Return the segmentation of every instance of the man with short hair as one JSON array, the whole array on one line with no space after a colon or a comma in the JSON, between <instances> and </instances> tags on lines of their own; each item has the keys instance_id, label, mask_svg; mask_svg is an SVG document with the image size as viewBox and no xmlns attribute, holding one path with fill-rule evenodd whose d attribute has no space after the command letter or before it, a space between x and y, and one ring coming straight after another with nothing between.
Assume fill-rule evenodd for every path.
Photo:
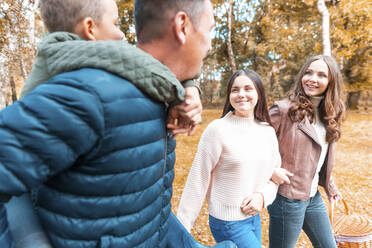
<instances>
[{"instance_id":1,"label":"man with short hair","mask_svg":"<svg viewBox=\"0 0 372 248\"><path fill-rule=\"evenodd\" d=\"M202 60L210 47L209 31L214 24L210 0L194 1L177 1L162 12L170 18L163 36L139 44L138 49L119 41L98 42L92 47L106 48L121 66L119 70L109 59L87 65L85 59L63 62L66 47L74 47L71 42L91 48L91 43L82 41L76 36L63 33L58 33L45 42L39 51L43 57L51 75L57 75L31 92L23 99L0 112L0 192L2 199L37 188L35 199L41 222L54 247L176 247L174 242L169 242L167 232L169 223L178 227L178 223L170 213L171 188L174 175L174 143L166 133L166 120L168 105L173 106L169 126L176 134L180 130L176 123L181 123L183 130L191 130L197 122L186 110L187 102L176 105L184 97L179 82L197 76L201 70ZM203 3L199 26L195 27L181 2L189 4ZM182 238L174 240L189 243L188 237L181 233ZM140 11L136 11L136 22L143 17ZM83 56L95 56L94 50L89 53ZM146 2L136 1L136 7ZM77 61L81 63L81 69L76 68ZM78 70L62 73L72 68ZM171 93L163 90L171 88Z\"/></svg>"}]
</instances>

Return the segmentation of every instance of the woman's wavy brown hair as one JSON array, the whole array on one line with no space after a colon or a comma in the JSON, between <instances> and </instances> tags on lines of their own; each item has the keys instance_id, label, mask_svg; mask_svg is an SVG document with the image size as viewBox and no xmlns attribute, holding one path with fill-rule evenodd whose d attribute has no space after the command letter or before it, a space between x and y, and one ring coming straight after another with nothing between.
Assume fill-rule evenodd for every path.
<instances>
[{"instance_id":1,"label":"woman's wavy brown hair","mask_svg":"<svg viewBox=\"0 0 372 248\"><path fill-rule=\"evenodd\" d=\"M305 62L297 76L293 90L289 93L288 97L293 103L288 112L290 119L294 122L300 122L307 116L312 124L315 118L315 110L309 96L306 95L302 85L302 79L311 63L317 60L322 60L327 64L329 81L326 91L324 93L324 97L321 101L318 109L320 118L326 128L326 141L329 143L337 141L341 136L341 123L345 110L345 106L343 100L343 83L342 76L336 61L332 57L325 55L318 55L310 58Z\"/></svg>"}]
</instances>

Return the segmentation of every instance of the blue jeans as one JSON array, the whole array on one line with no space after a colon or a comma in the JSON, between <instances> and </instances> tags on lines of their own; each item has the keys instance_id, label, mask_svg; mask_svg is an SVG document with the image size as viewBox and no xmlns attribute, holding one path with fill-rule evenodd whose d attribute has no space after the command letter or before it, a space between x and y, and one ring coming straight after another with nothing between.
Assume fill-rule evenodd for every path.
<instances>
[{"instance_id":1,"label":"blue jeans","mask_svg":"<svg viewBox=\"0 0 372 248\"><path fill-rule=\"evenodd\" d=\"M12 238L9 227L8 226L7 215L6 210L3 204L1 202L0 204L0 247L3 248L12 248L14 247Z\"/></svg>"},{"instance_id":2,"label":"blue jeans","mask_svg":"<svg viewBox=\"0 0 372 248\"><path fill-rule=\"evenodd\" d=\"M333 234L328 214L320 194L318 191L315 196L306 201L292 199L284 197L278 194L272 205L268 206L268 211L270 215L269 236L270 248L294 248L299 237L302 228L309 238L314 248L337 248L337 246Z\"/></svg>"},{"instance_id":3,"label":"blue jeans","mask_svg":"<svg viewBox=\"0 0 372 248\"><path fill-rule=\"evenodd\" d=\"M184 227L179 221L175 215L171 211L168 221L169 225L168 227L167 248L207 248L207 246L202 245L202 244L195 240L192 236ZM217 244L212 247L215 248L236 248L236 246L233 242L229 241L225 241Z\"/></svg>"},{"instance_id":4,"label":"blue jeans","mask_svg":"<svg viewBox=\"0 0 372 248\"><path fill-rule=\"evenodd\" d=\"M261 248L261 223L260 216L258 213L257 215L244 220L236 221L225 221L212 217L214 216L209 215L209 223L212 234L217 243L226 240L231 240L236 244L238 248Z\"/></svg>"},{"instance_id":5,"label":"blue jeans","mask_svg":"<svg viewBox=\"0 0 372 248\"><path fill-rule=\"evenodd\" d=\"M9 228L12 234L14 241L15 248L51 248L52 246L49 241L40 224L37 216L34 211L30 196L29 194L25 194L19 197L14 197L5 205L8 213Z\"/></svg>"}]
</instances>

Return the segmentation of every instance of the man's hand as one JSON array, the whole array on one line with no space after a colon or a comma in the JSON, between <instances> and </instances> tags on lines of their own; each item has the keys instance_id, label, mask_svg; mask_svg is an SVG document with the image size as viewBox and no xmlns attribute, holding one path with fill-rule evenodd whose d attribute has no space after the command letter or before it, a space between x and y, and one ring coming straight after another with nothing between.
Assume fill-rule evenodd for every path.
<instances>
[{"instance_id":1,"label":"man's hand","mask_svg":"<svg viewBox=\"0 0 372 248\"><path fill-rule=\"evenodd\" d=\"M294 174L290 172L283 168L276 168L271 178L271 181L278 185L285 183L286 184L290 184L290 176L291 178Z\"/></svg>"},{"instance_id":2,"label":"man's hand","mask_svg":"<svg viewBox=\"0 0 372 248\"><path fill-rule=\"evenodd\" d=\"M193 134L196 129L196 126L201 123L201 119L202 106L199 94L199 90L195 87L188 87L185 89L186 93L184 102L171 108L169 114L167 127L172 134L173 134L175 138L177 134L182 133L188 133L188 135Z\"/></svg>"},{"instance_id":3,"label":"man's hand","mask_svg":"<svg viewBox=\"0 0 372 248\"><path fill-rule=\"evenodd\" d=\"M244 214L247 215L253 216L257 214L263 209L264 205L264 198L262 194L257 192L256 192L251 195L245 198L242 204L241 205L241 209Z\"/></svg>"}]
</instances>

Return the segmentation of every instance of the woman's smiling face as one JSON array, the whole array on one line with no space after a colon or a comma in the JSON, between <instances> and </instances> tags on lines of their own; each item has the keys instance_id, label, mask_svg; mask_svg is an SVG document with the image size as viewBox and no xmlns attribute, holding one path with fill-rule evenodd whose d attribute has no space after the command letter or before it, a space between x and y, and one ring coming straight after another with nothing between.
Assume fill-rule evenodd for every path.
<instances>
[{"instance_id":1,"label":"woman's smiling face","mask_svg":"<svg viewBox=\"0 0 372 248\"><path fill-rule=\"evenodd\" d=\"M328 86L329 80L329 72L327 64L322 60L320 59L312 62L306 71L301 80L303 89L304 89L306 95L310 97L319 96L323 94L326 90Z\"/></svg>"},{"instance_id":2,"label":"woman's smiling face","mask_svg":"<svg viewBox=\"0 0 372 248\"><path fill-rule=\"evenodd\" d=\"M258 99L258 95L254 84L250 78L245 75L239 75L234 81L231 90L229 99L232 107L234 108L235 115L242 117L249 117L254 115L254 109L257 103Z\"/></svg>"}]
</instances>

